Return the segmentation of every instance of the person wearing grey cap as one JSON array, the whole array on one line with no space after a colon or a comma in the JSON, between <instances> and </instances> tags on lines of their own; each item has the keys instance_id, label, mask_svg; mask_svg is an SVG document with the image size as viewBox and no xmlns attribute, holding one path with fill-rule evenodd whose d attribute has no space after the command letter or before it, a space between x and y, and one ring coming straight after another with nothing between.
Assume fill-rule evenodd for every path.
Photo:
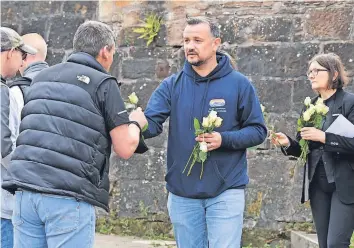
<instances>
[{"instance_id":1,"label":"person wearing grey cap","mask_svg":"<svg viewBox=\"0 0 354 248\"><path fill-rule=\"evenodd\" d=\"M6 79L14 77L28 54L35 54L37 50L27 45L25 45L20 35L10 28L0 27L1 34L1 65L0 69L1 79L1 146L1 183L4 175L7 173L7 168L13 151L15 147L15 143L19 130L20 117L18 113L20 110L15 96L11 90L6 85ZM13 205L13 196L5 190L1 190L1 248L13 247L13 228L11 220Z\"/></svg>"},{"instance_id":2,"label":"person wearing grey cap","mask_svg":"<svg viewBox=\"0 0 354 248\"><path fill-rule=\"evenodd\" d=\"M22 64L22 61L26 58L27 54L32 54L32 55L36 54L37 50L28 45L24 44L22 37L15 31L9 28L4 27L0 27L1 33L1 70L0 74L1 74L2 81L7 78L10 78L16 75L17 72Z\"/></svg>"}]
</instances>

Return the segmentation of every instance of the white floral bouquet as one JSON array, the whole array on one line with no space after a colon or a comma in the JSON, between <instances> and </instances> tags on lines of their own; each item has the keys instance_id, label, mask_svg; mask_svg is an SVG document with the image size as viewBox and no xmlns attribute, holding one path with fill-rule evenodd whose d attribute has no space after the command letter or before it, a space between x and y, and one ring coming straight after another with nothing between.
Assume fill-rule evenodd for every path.
<instances>
[{"instance_id":1,"label":"white floral bouquet","mask_svg":"<svg viewBox=\"0 0 354 248\"><path fill-rule=\"evenodd\" d=\"M206 160L209 154L207 146L207 143L203 141L204 142L197 142L194 147L185 167L182 173L184 174L189 164L189 169L187 175L188 177L191 173L191 171L195 163L196 162L200 162L202 166L200 175L200 179L201 179L203 174L204 168L204 163ZM214 129L221 126L223 119L217 116L217 112L215 111L211 111L207 117L203 117L203 121L201 126L198 119L194 117L194 123L195 135L198 136L205 133L212 133Z\"/></svg>"},{"instance_id":2,"label":"white floral bouquet","mask_svg":"<svg viewBox=\"0 0 354 248\"><path fill-rule=\"evenodd\" d=\"M326 115L329 110L329 108L324 104L323 99L319 97L315 104L311 104L311 99L310 97L306 97L304 101L305 109L305 110L300 117L297 122L297 131L300 132L303 127L314 127L318 129L320 129L322 125L322 121L323 119ZM309 145L307 140L302 139L298 142L301 148L301 154L298 160L298 162L304 165L306 162L309 151Z\"/></svg>"}]
</instances>

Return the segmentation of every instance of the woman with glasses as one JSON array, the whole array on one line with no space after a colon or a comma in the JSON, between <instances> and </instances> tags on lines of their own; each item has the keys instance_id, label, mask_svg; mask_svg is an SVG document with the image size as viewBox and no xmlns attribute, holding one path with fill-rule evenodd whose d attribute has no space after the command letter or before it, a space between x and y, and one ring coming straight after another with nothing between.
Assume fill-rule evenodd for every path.
<instances>
[{"instance_id":1,"label":"woman with glasses","mask_svg":"<svg viewBox=\"0 0 354 248\"><path fill-rule=\"evenodd\" d=\"M283 133L274 133L272 140L273 144L279 146L284 154L299 157L301 153L299 142L301 138L309 141L310 152L305 166L302 199L302 203L309 200L316 229L320 248L348 248L354 227L354 138L345 137L331 133L324 132L340 114L354 124L354 95L342 89L349 81L342 63L340 59L336 54L331 53L317 55L310 61L307 76L311 83L312 89L319 95L312 100L312 103L316 102L318 97L322 98L325 104L329 107L329 111L323 120L321 129L317 129L313 127L304 127L297 134L296 139L293 139Z\"/></svg>"}]
</instances>

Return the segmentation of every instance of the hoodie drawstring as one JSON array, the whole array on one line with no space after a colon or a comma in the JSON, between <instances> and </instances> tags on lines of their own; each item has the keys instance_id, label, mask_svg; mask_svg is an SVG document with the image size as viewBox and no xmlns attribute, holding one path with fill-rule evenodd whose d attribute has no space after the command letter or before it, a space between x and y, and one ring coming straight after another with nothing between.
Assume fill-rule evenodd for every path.
<instances>
[{"instance_id":1,"label":"hoodie drawstring","mask_svg":"<svg viewBox=\"0 0 354 248\"><path fill-rule=\"evenodd\" d=\"M211 79L209 78L207 82L207 85L204 91L204 93L202 101L202 106L200 114L201 121L202 121L204 109L205 107L205 103L208 90L210 81Z\"/></svg>"},{"instance_id":2,"label":"hoodie drawstring","mask_svg":"<svg viewBox=\"0 0 354 248\"><path fill-rule=\"evenodd\" d=\"M203 114L205 107L206 98L209 86L209 84L211 80L211 78L208 78L207 83L207 85L204 91L203 95L201 108L200 115L198 119L202 122ZM192 130L192 128L194 125L194 119L193 115L195 102L195 89L196 88L192 87L192 100L193 102L192 107L190 113L190 130ZM197 83L194 76L194 83L197 84Z\"/></svg>"}]
</instances>

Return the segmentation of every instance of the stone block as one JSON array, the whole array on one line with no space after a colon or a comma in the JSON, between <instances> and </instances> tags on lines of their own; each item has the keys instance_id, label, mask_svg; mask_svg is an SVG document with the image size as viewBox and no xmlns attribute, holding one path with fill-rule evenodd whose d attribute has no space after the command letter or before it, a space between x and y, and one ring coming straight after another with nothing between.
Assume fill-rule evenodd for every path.
<instances>
[{"instance_id":1,"label":"stone block","mask_svg":"<svg viewBox=\"0 0 354 248\"><path fill-rule=\"evenodd\" d=\"M20 34L21 34L22 25L18 23L14 22L13 23L9 22L1 22L1 26L4 27L10 28L14 30Z\"/></svg>"},{"instance_id":2,"label":"stone block","mask_svg":"<svg viewBox=\"0 0 354 248\"><path fill-rule=\"evenodd\" d=\"M304 44L296 43L289 45L284 44L282 45L263 45L265 46L258 45L236 48L237 64L239 71L247 75L257 76L264 75L262 76L283 77L297 77L306 75L307 67L307 62L318 52L319 48L317 44L307 43Z\"/></svg>"},{"instance_id":3,"label":"stone block","mask_svg":"<svg viewBox=\"0 0 354 248\"><path fill-rule=\"evenodd\" d=\"M248 41L288 41L291 39L292 21L290 18L284 17L274 17L258 19L254 18L244 18L237 20L236 17L231 17L227 19L220 22L221 23L222 41L224 42L226 41L231 44L234 43L240 43Z\"/></svg>"},{"instance_id":4,"label":"stone block","mask_svg":"<svg viewBox=\"0 0 354 248\"><path fill-rule=\"evenodd\" d=\"M99 6L98 1L81 1L77 2L71 1L65 1L63 9L64 15L71 14L85 18L90 19L96 19L96 11L98 7Z\"/></svg>"},{"instance_id":5,"label":"stone block","mask_svg":"<svg viewBox=\"0 0 354 248\"><path fill-rule=\"evenodd\" d=\"M147 47L141 47L131 46L133 47L129 47L129 53L131 57L139 59L144 58L151 58L168 59L172 59L174 55L176 49L168 47L151 47L153 46Z\"/></svg>"},{"instance_id":6,"label":"stone block","mask_svg":"<svg viewBox=\"0 0 354 248\"><path fill-rule=\"evenodd\" d=\"M148 213L152 213L167 212L167 193L165 189L165 183L163 182L155 181L151 182L143 180L126 180L122 179L117 185L118 190L119 188L119 194L112 197L112 205L111 203L113 209L118 209L118 217L135 216L142 216L142 206L146 209Z\"/></svg>"},{"instance_id":7,"label":"stone block","mask_svg":"<svg viewBox=\"0 0 354 248\"><path fill-rule=\"evenodd\" d=\"M250 1L224 1L222 5L223 7L228 8L235 8L250 7L254 7L258 8L262 6L262 2Z\"/></svg>"},{"instance_id":8,"label":"stone block","mask_svg":"<svg viewBox=\"0 0 354 248\"><path fill-rule=\"evenodd\" d=\"M352 9L348 8L327 8L325 9L313 9L309 10L307 17L305 21L304 26L306 33L306 37L309 39L317 38L318 39L348 39L350 32L350 27L353 18Z\"/></svg>"},{"instance_id":9,"label":"stone block","mask_svg":"<svg viewBox=\"0 0 354 248\"><path fill-rule=\"evenodd\" d=\"M167 35L166 40L167 38L167 45L172 46L182 46L183 44L183 32L186 25L186 20L184 17L183 19L173 20L166 21Z\"/></svg>"},{"instance_id":10,"label":"stone block","mask_svg":"<svg viewBox=\"0 0 354 248\"><path fill-rule=\"evenodd\" d=\"M133 79L146 78L154 78L155 76L156 59L137 59L131 60L133 59L126 59L128 60L123 60L122 65L122 76L125 78Z\"/></svg>"},{"instance_id":11,"label":"stone block","mask_svg":"<svg viewBox=\"0 0 354 248\"><path fill-rule=\"evenodd\" d=\"M303 168L299 166L296 166L296 161L292 161L287 157L283 155L280 151L276 152L262 153L260 150L257 157L249 159L249 171L250 183L248 187L247 194L246 216L255 218L258 221L266 221L271 220L276 222L309 221L311 216L310 209L306 208L300 203L301 195Z\"/></svg>"},{"instance_id":12,"label":"stone block","mask_svg":"<svg viewBox=\"0 0 354 248\"><path fill-rule=\"evenodd\" d=\"M46 23L48 22L48 18L41 18L38 20L34 20L26 22L25 21L22 25L22 29L21 34L22 35L30 33L37 33L41 35L45 40L48 38L48 26Z\"/></svg>"},{"instance_id":13,"label":"stone block","mask_svg":"<svg viewBox=\"0 0 354 248\"><path fill-rule=\"evenodd\" d=\"M158 60L156 64L156 68L155 69L156 73L156 77L159 79L163 79L169 76L170 74L170 65L168 61L166 60Z\"/></svg>"},{"instance_id":14,"label":"stone block","mask_svg":"<svg viewBox=\"0 0 354 248\"><path fill-rule=\"evenodd\" d=\"M123 59L127 58L128 57L128 53L125 48L116 48L116 52L114 56L113 62L110 69L111 74L119 80L121 79L121 66Z\"/></svg>"},{"instance_id":15,"label":"stone block","mask_svg":"<svg viewBox=\"0 0 354 248\"><path fill-rule=\"evenodd\" d=\"M259 96L261 102L266 108L268 113L269 112L281 113L285 112L290 111L291 107L291 97L292 87L291 83L282 80L274 79L275 78L270 79L252 78L252 81L257 91L257 95Z\"/></svg>"},{"instance_id":16,"label":"stone block","mask_svg":"<svg viewBox=\"0 0 354 248\"><path fill-rule=\"evenodd\" d=\"M134 28L132 27L128 27L126 28L122 28L119 32L117 43L120 46L146 46L146 40L141 38L137 38L141 35L137 33L134 33Z\"/></svg>"},{"instance_id":17,"label":"stone block","mask_svg":"<svg viewBox=\"0 0 354 248\"><path fill-rule=\"evenodd\" d=\"M65 57L65 52L63 51L53 51L52 49L48 49L46 62L51 66L62 62L64 57Z\"/></svg>"},{"instance_id":18,"label":"stone block","mask_svg":"<svg viewBox=\"0 0 354 248\"><path fill-rule=\"evenodd\" d=\"M98 19L106 23L118 22L122 23L126 21L127 22L123 25L125 26L129 26L129 23L134 23L136 22L132 19L135 15L135 13L137 13L141 12L141 9L142 5L145 5L145 1L127 1L123 0L125 1L99 1L99 4ZM125 16L127 13L129 17L125 20Z\"/></svg>"},{"instance_id":19,"label":"stone block","mask_svg":"<svg viewBox=\"0 0 354 248\"><path fill-rule=\"evenodd\" d=\"M306 248L319 248L319 246L316 234L309 234L304 232L292 231L291 234L291 248L299 248L297 247Z\"/></svg>"},{"instance_id":20,"label":"stone block","mask_svg":"<svg viewBox=\"0 0 354 248\"><path fill-rule=\"evenodd\" d=\"M48 43L48 47L49 46L53 48L58 48L71 49L74 35L77 29L85 20L84 18L79 17L67 18L64 16L60 17L55 17L51 19L51 25Z\"/></svg>"},{"instance_id":21,"label":"stone block","mask_svg":"<svg viewBox=\"0 0 354 248\"><path fill-rule=\"evenodd\" d=\"M114 174L111 173L111 178L118 181L122 179L136 180L157 181L164 181L165 172L166 164L165 158L166 156L164 148L155 148L149 146L149 151L144 154L136 154L127 160L120 159L116 156L112 157L111 164L112 168L114 168Z\"/></svg>"},{"instance_id":22,"label":"stone block","mask_svg":"<svg viewBox=\"0 0 354 248\"><path fill-rule=\"evenodd\" d=\"M303 80L298 80L294 81L293 100L293 110L299 113L301 112L304 105L303 103L305 99L307 96L311 97L311 98L316 96L315 92L312 90L311 86L311 82L307 79L304 78Z\"/></svg>"},{"instance_id":23,"label":"stone block","mask_svg":"<svg viewBox=\"0 0 354 248\"><path fill-rule=\"evenodd\" d=\"M324 47L324 52L329 53L327 52L332 52L337 54L341 59L346 68L349 73L350 76L354 76L354 44L353 42L350 42L346 43L334 43L326 44Z\"/></svg>"},{"instance_id":24,"label":"stone block","mask_svg":"<svg viewBox=\"0 0 354 248\"><path fill-rule=\"evenodd\" d=\"M22 17L19 15L21 14L20 10L16 4L11 1L1 1L1 26L7 27L16 26L15 23L17 23L17 26L21 21Z\"/></svg>"},{"instance_id":25,"label":"stone block","mask_svg":"<svg viewBox=\"0 0 354 248\"><path fill-rule=\"evenodd\" d=\"M147 146L161 149L165 149L167 148L168 138L168 123L169 119L167 119L164 124L163 127L163 131L159 136L149 139L145 140ZM167 160L165 163L165 167L167 164ZM166 149L165 152L167 152Z\"/></svg>"},{"instance_id":26,"label":"stone block","mask_svg":"<svg viewBox=\"0 0 354 248\"><path fill-rule=\"evenodd\" d=\"M296 132L297 119L299 118L299 114L291 112L289 113L282 114L280 115L272 116L272 123L274 126L274 130L277 132L282 132L293 138L295 138L297 131ZM279 155L281 151L278 150Z\"/></svg>"},{"instance_id":27,"label":"stone block","mask_svg":"<svg viewBox=\"0 0 354 248\"><path fill-rule=\"evenodd\" d=\"M302 19L303 18L297 17L293 19L294 24L293 25L293 29L294 35L293 39L295 42L300 41L302 41L304 37L304 25Z\"/></svg>"},{"instance_id":28,"label":"stone block","mask_svg":"<svg viewBox=\"0 0 354 248\"><path fill-rule=\"evenodd\" d=\"M16 6L21 13L23 19L24 18L29 18L27 19L33 18L35 19L39 17L43 17L55 14L59 14L61 13L62 5L65 3L61 1L23 1L18 1L15 6Z\"/></svg>"},{"instance_id":29,"label":"stone block","mask_svg":"<svg viewBox=\"0 0 354 248\"><path fill-rule=\"evenodd\" d=\"M150 98L151 95L155 89L159 86L160 82L156 81L140 79L141 80L138 80L134 83L125 83L123 82L121 86L121 92L123 99L128 100L127 97L129 95L133 92L135 92L139 99L138 106L143 108L144 110L146 107L147 103Z\"/></svg>"}]
</instances>

